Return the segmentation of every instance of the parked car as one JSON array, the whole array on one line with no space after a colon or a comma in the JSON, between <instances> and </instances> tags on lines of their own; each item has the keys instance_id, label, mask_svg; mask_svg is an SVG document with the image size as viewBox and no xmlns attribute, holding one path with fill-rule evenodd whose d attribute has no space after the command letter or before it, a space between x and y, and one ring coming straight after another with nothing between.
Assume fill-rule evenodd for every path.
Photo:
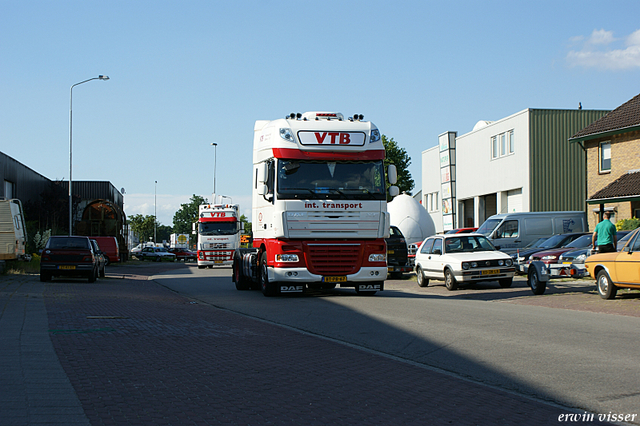
<instances>
[{"instance_id":1,"label":"parked car","mask_svg":"<svg viewBox=\"0 0 640 426\"><path fill-rule=\"evenodd\" d=\"M536 253L565 246L572 241L586 234L588 234L583 232L560 234L553 235L542 242L536 247L528 249L522 249L511 255L514 260L515 267L518 273L527 274L528 272L528 265L530 262L530 257Z\"/></svg>"},{"instance_id":2,"label":"parked car","mask_svg":"<svg viewBox=\"0 0 640 426\"><path fill-rule=\"evenodd\" d=\"M40 281L46 282L57 276L85 277L89 283L95 282L98 272L98 261L91 243L88 237L84 236L51 236L47 242L41 256L40 265Z\"/></svg>"},{"instance_id":3,"label":"parked car","mask_svg":"<svg viewBox=\"0 0 640 426\"><path fill-rule=\"evenodd\" d=\"M560 255L558 263L567 264L573 264L582 265L585 261L588 256L592 254L593 247L591 246L574 250L563 253ZM622 239L628 235L632 231L619 231L616 233L619 244ZM629 239L625 239L623 243L618 250L621 249L624 244Z\"/></svg>"},{"instance_id":4,"label":"parked car","mask_svg":"<svg viewBox=\"0 0 640 426\"><path fill-rule=\"evenodd\" d=\"M541 261L547 265L559 263L559 258L561 254L577 249L588 249L592 247L592 234L588 233L581 236L561 247L545 250L532 254L528 262Z\"/></svg>"},{"instance_id":5,"label":"parked car","mask_svg":"<svg viewBox=\"0 0 640 426\"><path fill-rule=\"evenodd\" d=\"M620 252L600 253L589 256L585 261L585 266L591 277L595 279L598 292L603 299L611 299L615 298L618 288L627 288L640 289L640 228L634 231L625 245Z\"/></svg>"},{"instance_id":6,"label":"parked car","mask_svg":"<svg viewBox=\"0 0 640 426\"><path fill-rule=\"evenodd\" d=\"M101 277L105 277L106 273L105 269L106 265L106 258L103 252L101 251L97 242L95 239L90 239L91 243L94 250L94 253L97 259L98 265L98 276Z\"/></svg>"},{"instance_id":7,"label":"parked car","mask_svg":"<svg viewBox=\"0 0 640 426\"><path fill-rule=\"evenodd\" d=\"M512 258L508 255L496 249L485 236L478 234L447 234L426 238L416 255L415 268L418 285L422 287L428 286L430 280L443 280L448 290L456 290L459 283L466 283L486 281L498 281L501 287L510 287L515 273Z\"/></svg>"},{"instance_id":8,"label":"parked car","mask_svg":"<svg viewBox=\"0 0 640 426\"><path fill-rule=\"evenodd\" d=\"M167 261L176 261L176 255L167 251L164 247L144 247L141 252L136 255L140 260L150 260L159 262L164 260Z\"/></svg>"},{"instance_id":9,"label":"parked car","mask_svg":"<svg viewBox=\"0 0 640 426\"><path fill-rule=\"evenodd\" d=\"M121 262L119 247L116 237L110 236L105 237L90 237L91 239L95 239L98 244L103 252L106 260L106 264L108 265L113 262Z\"/></svg>"},{"instance_id":10,"label":"parked car","mask_svg":"<svg viewBox=\"0 0 640 426\"><path fill-rule=\"evenodd\" d=\"M619 235L620 230L617 234L618 238L617 245L617 251L621 251L621 250L632 235L633 231L628 231L628 233L621 237Z\"/></svg>"},{"instance_id":11,"label":"parked car","mask_svg":"<svg viewBox=\"0 0 640 426\"><path fill-rule=\"evenodd\" d=\"M385 239L387 247L387 261L388 271L392 277L396 278L401 277L403 272L411 272L413 268L409 265L408 256L408 248L405 238L400 229L395 226L390 226L390 238Z\"/></svg>"},{"instance_id":12,"label":"parked car","mask_svg":"<svg viewBox=\"0 0 640 426\"><path fill-rule=\"evenodd\" d=\"M471 233L477 231L478 228L474 227L470 227L466 228L458 228L447 231L445 234L449 234L466 233Z\"/></svg>"},{"instance_id":13,"label":"parked car","mask_svg":"<svg viewBox=\"0 0 640 426\"><path fill-rule=\"evenodd\" d=\"M185 261L183 262L192 261L197 261L197 255L196 253L184 248L169 248L168 251L176 255L176 259L179 261Z\"/></svg>"}]
</instances>

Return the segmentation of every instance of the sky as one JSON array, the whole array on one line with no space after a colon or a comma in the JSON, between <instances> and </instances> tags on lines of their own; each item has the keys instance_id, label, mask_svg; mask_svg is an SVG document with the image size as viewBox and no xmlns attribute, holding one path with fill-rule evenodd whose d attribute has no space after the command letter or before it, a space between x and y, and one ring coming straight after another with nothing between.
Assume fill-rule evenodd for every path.
<instances>
[{"instance_id":1,"label":"sky","mask_svg":"<svg viewBox=\"0 0 640 426\"><path fill-rule=\"evenodd\" d=\"M587 0L491 1L278 1L134 1L0 0L0 151L52 180L68 180L71 91L72 97L73 180L109 181L118 189L124 188L125 214L156 215L160 224L172 226L174 213L195 194L211 200L215 175L216 192L226 201L240 204L241 212L251 219L251 175L253 126L256 120L274 120L293 112L324 111L362 114L411 156L410 171L419 192L421 181L421 152L436 145L439 134L447 131L470 132L479 120L498 120L528 108L569 109L613 109L640 93L640 5L637 0L604 2ZM70 89L72 85L99 75L109 75L109 81L93 80Z\"/></svg>"}]
</instances>

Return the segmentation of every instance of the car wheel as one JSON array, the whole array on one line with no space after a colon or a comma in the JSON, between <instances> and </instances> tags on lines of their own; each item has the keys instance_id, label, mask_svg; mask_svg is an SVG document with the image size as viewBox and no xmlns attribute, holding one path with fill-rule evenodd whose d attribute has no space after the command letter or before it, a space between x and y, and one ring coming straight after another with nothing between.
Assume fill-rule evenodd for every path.
<instances>
[{"instance_id":1,"label":"car wheel","mask_svg":"<svg viewBox=\"0 0 640 426\"><path fill-rule=\"evenodd\" d=\"M51 274L44 272L40 272L40 281L42 282L46 282L51 281L51 277L52 278Z\"/></svg>"},{"instance_id":2,"label":"car wheel","mask_svg":"<svg viewBox=\"0 0 640 426\"><path fill-rule=\"evenodd\" d=\"M542 295L546 290L546 282L540 281L537 270L533 265L528 268L528 276L527 281L534 295Z\"/></svg>"},{"instance_id":3,"label":"car wheel","mask_svg":"<svg viewBox=\"0 0 640 426\"><path fill-rule=\"evenodd\" d=\"M500 287L504 288L508 288L512 286L513 278L507 278L503 279L500 279L499 282Z\"/></svg>"},{"instance_id":4,"label":"car wheel","mask_svg":"<svg viewBox=\"0 0 640 426\"><path fill-rule=\"evenodd\" d=\"M458 288L458 284L451 270L446 268L445 273L445 285L448 290L453 291L457 289Z\"/></svg>"},{"instance_id":5,"label":"car wheel","mask_svg":"<svg viewBox=\"0 0 640 426\"><path fill-rule=\"evenodd\" d=\"M92 269L87 278L87 282L89 283L93 283L96 281L97 273L98 275L97 269Z\"/></svg>"},{"instance_id":6,"label":"car wheel","mask_svg":"<svg viewBox=\"0 0 640 426\"><path fill-rule=\"evenodd\" d=\"M106 275L105 267L103 267L100 271L99 277L104 278Z\"/></svg>"},{"instance_id":7,"label":"car wheel","mask_svg":"<svg viewBox=\"0 0 640 426\"><path fill-rule=\"evenodd\" d=\"M263 295L267 297L271 297L277 295L277 287L276 283L269 282L268 273L267 260L267 256L266 252L263 252L260 259L259 272L259 277L261 288Z\"/></svg>"},{"instance_id":8,"label":"car wheel","mask_svg":"<svg viewBox=\"0 0 640 426\"><path fill-rule=\"evenodd\" d=\"M596 283L598 292L601 298L606 299L614 299L617 293L617 288L612 282L607 272L603 269L597 273L597 279Z\"/></svg>"},{"instance_id":9,"label":"car wheel","mask_svg":"<svg viewBox=\"0 0 640 426\"><path fill-rule=\"evenodd\" d=\"M417 282L420 287L427 287L429 284L429 279L427 279L424 275L424 273L421 266L419 264L416 269L416 274Z\"/></svg>"}]
</instances>

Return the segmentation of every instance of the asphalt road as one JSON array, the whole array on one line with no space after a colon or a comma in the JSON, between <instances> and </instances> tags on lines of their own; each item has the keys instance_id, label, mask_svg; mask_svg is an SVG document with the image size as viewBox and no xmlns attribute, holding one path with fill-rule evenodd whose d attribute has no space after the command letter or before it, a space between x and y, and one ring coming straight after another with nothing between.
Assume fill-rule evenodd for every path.
<instances>
[{"instance_id":1,"label":"asphalt road","mask_svg":"<svg viewBox=\"0 0 640 426\"><path fill-rule=\"evenodd\" d=\"M615 301L605 301L598 297L589 281L552 283L545 296L533 296L523 279L517 279L511 289L501 289L495 282L449 293L441 284L420 289L413 279L386 281L384 291L374 296L359 296L351 289L267 298L258 291L237 291L230 278L231 268L199 270L192 264L152 276L155 281L177 292L224 309L380 353L460 377L566 406L598 413L640 414L640 365L638 361L638 336L640 332L640 298L638 293L630 293Z\"/></svg>"}]
</instances>

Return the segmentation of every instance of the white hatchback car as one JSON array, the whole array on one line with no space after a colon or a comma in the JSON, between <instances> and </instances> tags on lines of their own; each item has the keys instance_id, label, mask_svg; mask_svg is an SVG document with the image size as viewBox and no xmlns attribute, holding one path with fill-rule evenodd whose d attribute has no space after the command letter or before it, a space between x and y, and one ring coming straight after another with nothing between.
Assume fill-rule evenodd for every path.
<instances>
[{"instance_id":1,"label":"white hatchback car","mask_svg":"<svg viewBox=\"0 0 640 426\"><path fill-rule=\"evenodd\" d=\"M422 287L428 286L430 280L443 280L448 290L456 290L459 283L467 283L483 281L498 281L501 287L510 287L515 273L512 257L496 249L484 235L478 234L446 234L429 237L425 239L415 257L415 269L418 285Z\"/></svg>"}]
</instances>

